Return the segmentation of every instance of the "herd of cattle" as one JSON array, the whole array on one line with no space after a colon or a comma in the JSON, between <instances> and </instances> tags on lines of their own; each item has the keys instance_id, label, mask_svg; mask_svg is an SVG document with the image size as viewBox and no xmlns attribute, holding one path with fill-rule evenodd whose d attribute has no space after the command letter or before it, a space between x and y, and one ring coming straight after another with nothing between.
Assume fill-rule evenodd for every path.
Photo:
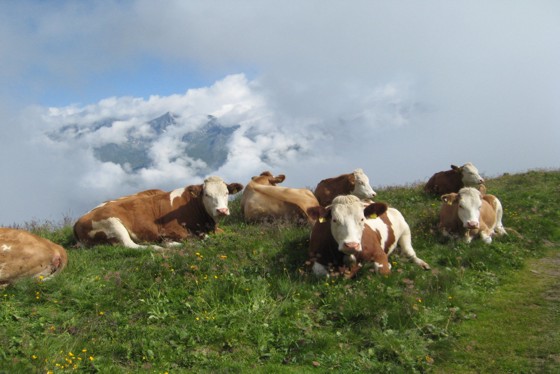
<instances>
[{"instance_id":1,"label":"herd of cattle","mask_svg":"<svg viewBox=\"0 0 560 374\"><path fill-rule=\"evenodd\" d=\"M220 177L209 177L200 185L192 185L169 192L158 190L148 190L102 203L78 219L74 226L74 236L80 245L116 244L132 248L148 248L159 249L181 245L182 240L194 236L203 237L210 233L222 231L216 226L219 218L230 214L228 206L229 197L243 190L241 201L241 212L246 222L257 222L276 219L302 222L311 225L309 261L313 272L318 275L342 274L352 278L364 264L371 263L376 272L389 275L391 267L388 257L398 247L401 253L423 269L430 269L429 265L417 256L412 246L411 231L403 215L396 209L372 200L376 195L367 176L360 168L353 172L321 181L314 190L277 186L285 180L285 175L275 176L266 171L252 178L245 187L238 183L225 183ZM474 165L468 163L460 167L452 165L451 170L435 173L425 185L424 192L441 197L439 230L444 236L453 237L462 236L468 243L478 234L485 243L491 243L493 235L506 234L502 222L503 209L499 200L493 195L487 194L483 179ZM48 279L63 270L69 260L63 247L25 231L11 228L0 228L0 287L23 277L38 277Z\"/></svg>"}]
</instances>

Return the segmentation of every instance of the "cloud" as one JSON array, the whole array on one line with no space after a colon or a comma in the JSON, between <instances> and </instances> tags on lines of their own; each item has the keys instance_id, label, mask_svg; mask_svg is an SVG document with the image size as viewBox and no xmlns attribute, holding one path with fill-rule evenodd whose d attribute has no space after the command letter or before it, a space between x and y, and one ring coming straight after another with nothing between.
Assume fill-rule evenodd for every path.
<instances>
[{"instance_id":1,"label":"cloud","mask_svg":"<svg viewBox=\"0 0 560 374\"><path fill-rule=\"evenodd\" d=\"M225 166L214 172L241 184L265 169L288 175L285 185L314 187L319 180L362 167L376 186L421 181L452 163L474 162L484 175L494 175L540 167L558 167L559 152L560 50L556 46L560 31L557 15L560 5L553 2L453 2L335 2L309 1L304 3L245 1L190 2L170 1L163 7L149 0L123 1L96 2L63 1L47 5L32 0L0 4L0 125L2 129L0 148L4 178L0 188L5 200L0 216L0 224L67 213L78 215L105 199L147 188L169 189L198 180L205 165L182 154L180 139L186 132L201 127L211 114L226 126L241 125L234 134ZM178 115L176 124L167 128L148 151L154 161L152 168L135 171L125 165L102 163L94 157L94 148L108 142L123 143L132 128L136 137L157 137L145 122L169 112ZM44 135L67 126L67 138L51 139ZM92 131L91 125L111 118L111 125Z\"/></svg>"}]
</instances>

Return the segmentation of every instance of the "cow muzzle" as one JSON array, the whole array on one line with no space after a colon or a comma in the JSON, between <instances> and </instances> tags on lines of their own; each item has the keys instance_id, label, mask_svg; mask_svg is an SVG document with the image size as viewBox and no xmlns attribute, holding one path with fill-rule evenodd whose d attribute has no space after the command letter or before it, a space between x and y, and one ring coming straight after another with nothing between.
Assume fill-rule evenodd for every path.
<instances>
[{"instance_id":1,"label":"cow muzzle","mask_svg":"<svg viewBox=\"0 0 560 374\"><path fill-rule=\"evenodd\" d=\"M475 221L468 221L465 223L465 227L469 229L477 229L479 226L479 222Z\"/></svg>"},{"instance_id":2,"label":"cow muzzle","mask_svg":"<svg viewBox=\"0 0 560 374\"><path fill-rule=\"evenodd\" d=\"M216 211L216 215L219 216L226 216L230 215L230 212L228 208L217 208Z\"/></svg>"},{"instance_id":3,"label":"cow muzzle","mask_svg":"<svg viewBox=\"0 0 560 374\"><path fill-rule=\"evenodd\" d=\"M356 242L344 242L342 248L339 250L344 253L348 255L355 254L353 253L361 252L361 247L360 243Z\"/></svg>"}]
</instances>

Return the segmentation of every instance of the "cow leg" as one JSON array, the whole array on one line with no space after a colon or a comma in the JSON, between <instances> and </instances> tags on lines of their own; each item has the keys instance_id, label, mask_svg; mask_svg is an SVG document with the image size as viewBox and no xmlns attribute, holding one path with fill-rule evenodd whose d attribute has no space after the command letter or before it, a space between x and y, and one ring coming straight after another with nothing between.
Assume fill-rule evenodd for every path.
<instances>
[{"instance_id":1,"label":"cow leg","mask_svg":"<svg viewBox=\"0 0 560 374\"><path fill-rule=\"evenodd\" d=\"M412 246L410 229L407 229L401 236L398 241L398 244L402 253L411 261L425 270L430 270L431 268L428 263L417 257L416 253Z\"/></svg>"},{"instance_id":2,"label":"cow leg","mask_svg":"<svg viewBox=\"0 0 560 374\"><path fill-rule=\"evenodd\" d=\"M89 235L93 237L97 232L103 232L108 238L117 240L121 244L126 247L130 248L139 249L148 248L148 246L138 244L133 241L127 229L118 218L112 217L105 220L100 221L96 222L92 222L92 226L93 230ZM159 249L160 247L154 246L155 249Z\"/></svg>"},{"instance_id":3,"label":"cow leg","mask_svg":"<svg viewBox=\"0 0 560 374\"><path fill-rule=\"evenodd\" d=\"M487 244L491 244L492 240L492 236L494 232L494 231L490 229L480 230L480 236L483 241Z\"/></svg>"},{"instance_id":4,"label":"cow leg","mask_svg":"<svg viewBox=\"0 0 560 374\"><path fill-rule=\"evenodd\" d=\"M504 227L502 222L503 214L503 208L500 201L497 199L495 199L494 206L496 210L496 221L495 232L499 235L505 235L507 234Z\"/></svg>"},{"instance_id":5,"label":"cow leg","mask_svg":"<svg viewBox=\"0 0 560 374\"><path fill-rule=\"evenodd\" d=\"M467 229L466 231L465 229L464 239L465 243L470 244L472 240L474 235L475 237L476 233L474 233L474 230Z\"/></svg>"}]
</instances>

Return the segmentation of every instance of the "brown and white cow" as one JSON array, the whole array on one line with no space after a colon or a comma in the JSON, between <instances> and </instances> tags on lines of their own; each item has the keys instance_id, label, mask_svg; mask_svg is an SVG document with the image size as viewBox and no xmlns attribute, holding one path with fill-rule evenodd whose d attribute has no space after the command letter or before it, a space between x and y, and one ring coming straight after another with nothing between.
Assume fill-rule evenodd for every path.
<instances>
[{"instance_id":1,"label":"brown and white cow","mask_svg":"<svg viewBox=\"0 0 560 374\"><path fill-rule=\"evenodd\" d=\"M343 195L354 195L361 199L373 199L376 195L376 193L371 186L368 176L364 173L362 169L357 169L351 173L340 175L341 176L325 179L319 182L315 189L314 193L321 206L328 206L336 196Z\"/></svg>"},{"instance_id":2,"label":"brown and white cow","mask_svg":"<svg viewBox=\"0 0 560 374\"><path fill-rule=\"evenodd\" d=\"M457 192L464 187L475 187L485 194L486 190L484 184L484 180L480 175L478 170L472 163L468 162L462 166L451 165L451 170L443 171L436 173L429 179L424 188L425 192L431 194L438 195L438 196L443 194Z\"/></svg>"},{"instance_id":3,"label":"brown and white cow","mask_svg":"<svg viewBox=\"0 0 560 374\"><path fill-rule=\"evenodd\" d=\"M263 221L273 219L285 219L291 221L315 222L307 215L307 209L319 205L318 201L310 190L301 188L289 188L276 185L286 180L284 175L273 176L269 171L265 171L258 176L254 176L246 186L241 201L241 211L244 218L247 222L252 222Z\"/></svg>"},{"instance_id":4,"label":"brown and white cow","mask_svg":"<svg viewBox=\"0 0 560 374\"><path fill-rule=\"evenodd\" d=\"M383 274L389 274L391 269L388 259L398 245L402 253L412 261L424 269L430 269L429 264L417 257L411 243L411 233L408 225L399 211L382 203L365 204L353 195L342 195L335 198L329 208L320 206L309 209L309 214L317 219L312 231L309 250L310 260L313 264L313 272L317 275L328 275L332 273L344 273L349 277L353 277L364 263L373 263L376 272Z\"/></svg>"},{"instance_id":5,"label":"brown and white cow","mask_svg":"<svg viewBox=\"0 0 560 374\"><path fill-rule=\"evenodd\" d=\"M66 251L63 247L48 240L23 230L7 228L0 228L0 287L8 285L18 279L28 277L40 278L46 280L62 271L66 265L68 260Z\"/></svg>"},{"instance_id":6,"label":"brown and white cow","mask_svg":"<svg viewBox=\"0 0 560 374\"><path fill-rule=\"evenodd\" d=\"M455 234L462 234L466 242L470 243L475 236L479 235L485 243L491 243L493 234L506 234L502 221L503 211L502 205L498 198L493 195L483 195L477 189L470 187L461 188L458 193L452 193L441 196L442 204L440 211L440 217L439 228L444 236L451 237Z\"/></svg>"},{"instance_id":7,"label":"brown and white cow","mask_svg":"<svg viewBox=\"0 0 560 374\"><path fill-rule=\"evenodd\" d=\"M107 202L95 208L80 218L74 225L74 235L79 242L86 245L107 244L118 244L133 248L145 248L149 246L137 242L157 243L164 242L168 245L178 245L180 241L192 235L200 236L217 230L216 220L221 217L229 215L228 202L229 195L239 192L243 187L240 183L226 184L220 177L209 177L200 185L192 185L169 192L162 192L158 190L150 190ZM150 245L157 249L161 247Z\"/></svg>"}]
</instances>

